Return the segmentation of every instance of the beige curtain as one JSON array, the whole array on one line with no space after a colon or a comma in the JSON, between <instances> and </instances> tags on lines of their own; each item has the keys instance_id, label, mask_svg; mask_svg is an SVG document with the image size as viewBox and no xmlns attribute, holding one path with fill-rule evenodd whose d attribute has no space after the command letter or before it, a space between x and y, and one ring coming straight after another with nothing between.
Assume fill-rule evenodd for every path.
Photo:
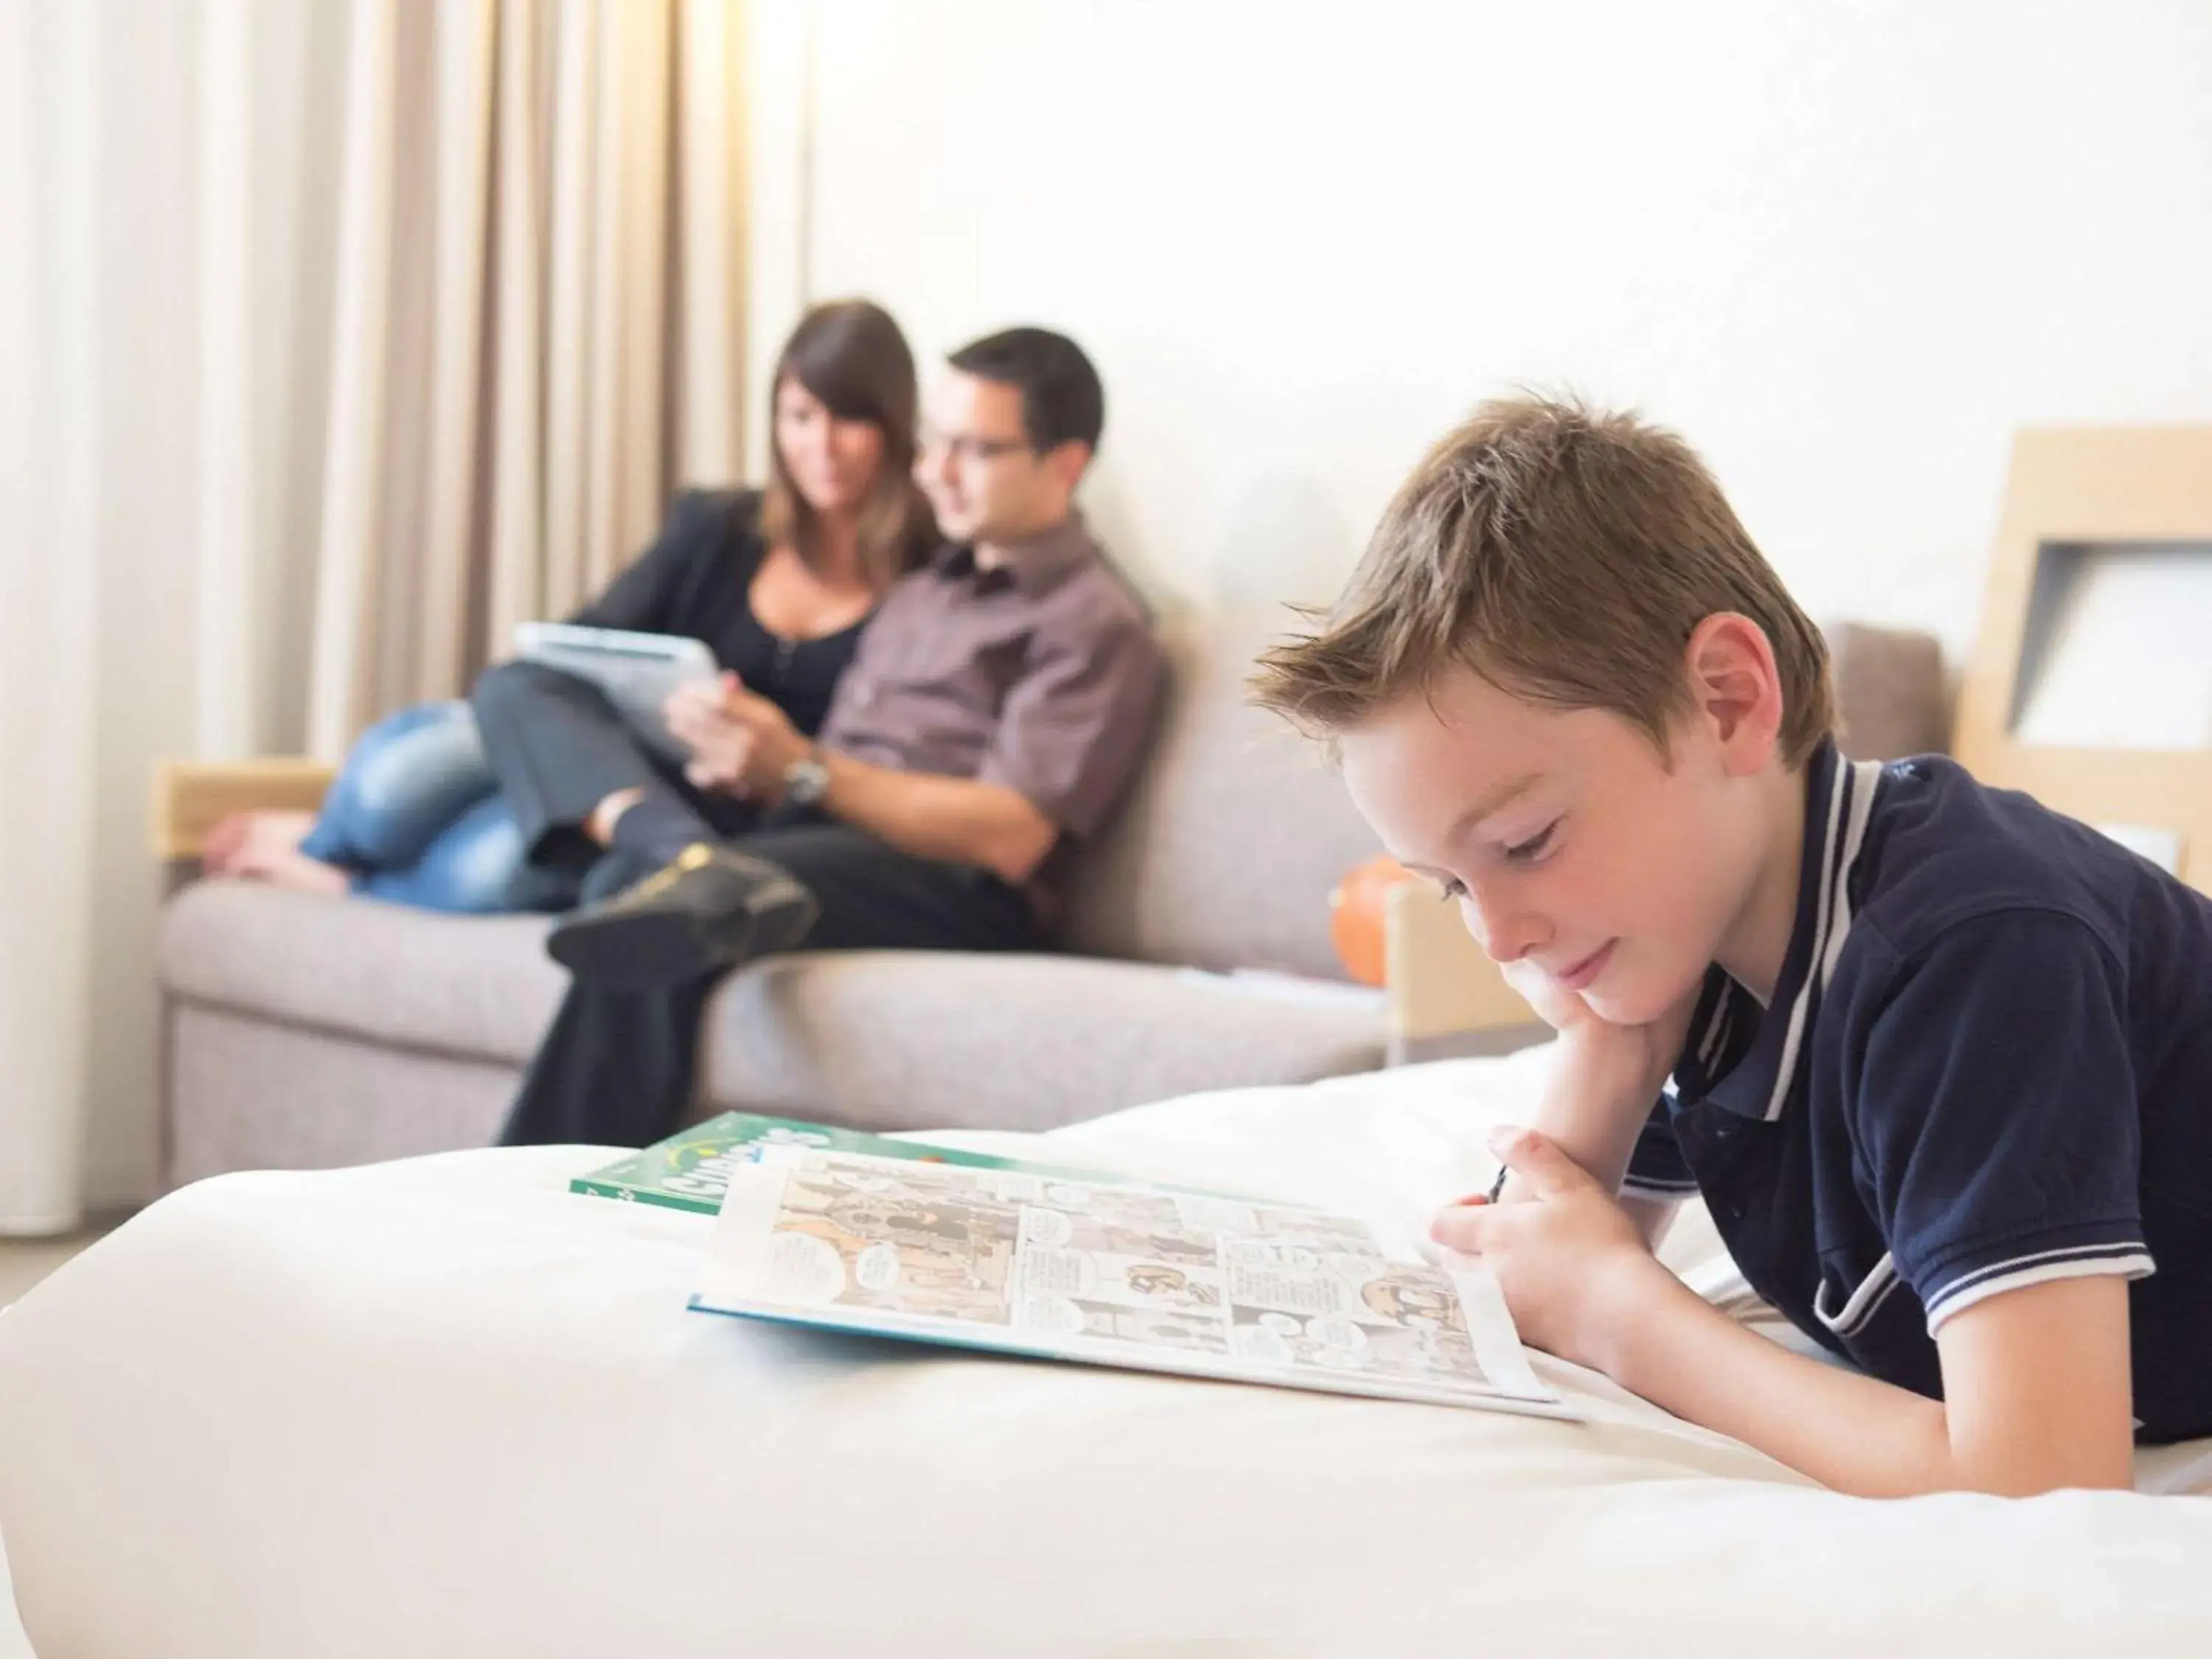
<instances>
[{"instance_id":1,"label":"beige curtain","mask_svg":"<svg viewBox=\"0 0 2212 1659\"><path fill-rule=\"evenodd\" d=\"M154 890L143 841L148 781L161 758L342 750L365 722L410 700L457 694L520 618L573 605L647 537L672 484L738 477L742 284L738 6L722 0L0 0L0 1231L66 1228L77 1212L144 1199L154 1178Z\"/></svg>"},{"instance_id":2,"label":"beige curtain","mask_svg":"<svg viewBox=\"0 0 2212 1659\"><path fill-rule=\"evenodd\" d=\"M0 813L0 1235L67 1231L79 1216L80 1111L91 1060L86 1047L95 809L96 565L85 556L99 533L100 481L91 462L103 419L102 330L81 288L85 260L100 236L95 191L100 136L88 112L99 68L94 40L59 27L55 17L0 2L0 797L9 804Z\"/></svg>"},{"instance_id":3,"label":"beige curtain","mask_svg":"<svg viewBox=\"0 0 2212 1659\"><path fill-rule=\"evenodd\" d=\"M336 757L368 720L403 702L456 694L524 618L563 611L604 583L651 532L676 481L731 479L738 465L738 176L732 7L703 0L447 0L434 9L359 0L350 8L328 417L322 461L307 739L312 752Z\"/></svg>"}]
</instances>

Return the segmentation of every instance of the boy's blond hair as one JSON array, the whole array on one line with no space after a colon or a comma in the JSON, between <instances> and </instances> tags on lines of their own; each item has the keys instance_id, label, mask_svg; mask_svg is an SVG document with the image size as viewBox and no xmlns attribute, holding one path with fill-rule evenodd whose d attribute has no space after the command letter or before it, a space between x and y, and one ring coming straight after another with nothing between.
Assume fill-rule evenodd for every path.
<instances>
[{"instance_id":1,"label":"boy's blond hair","mask_svg":"<svg viewBox=\"0 0 2212 1659\"><path fill-rule=\"evenodd\" d=\"M1338 734L1455 660L1511 693L1560 708L1607 708L1640 727L1665 755L1669 720L1690 709L1683 655L1693 629L1716 611L1744 614L1763 629L1775 653L1785 702L1780 745L1787 764L1799 766L1835 723L1826 644L1745 532L1705 465L1679 436L1623 413L1596 411L1577 403L1528 397L1488 401L1431 451L1390 503L1345 592L1317 631L1263 653L1252 687L1255 701L1313 732Z\"/></svg>"}]
</instances>

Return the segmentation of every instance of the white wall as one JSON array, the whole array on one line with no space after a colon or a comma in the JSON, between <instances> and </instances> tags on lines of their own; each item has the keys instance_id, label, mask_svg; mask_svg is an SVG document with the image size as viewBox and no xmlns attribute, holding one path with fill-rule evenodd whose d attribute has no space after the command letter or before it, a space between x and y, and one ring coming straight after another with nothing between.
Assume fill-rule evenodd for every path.
<instances>
[{"instance_id":1,"label":"white wall","mask_svg":"<svg viewBox=\"0 0 2212 1659\"><path fill-rule=\"evenodd\" d=\"M1013 319L1062 325L1092 350L1109 384L1109 434L1091 506L1126 563L1159 595L1199 604L1332 594L1395 482L1427 442L1477 398L1521 380L1637 404L1702 447L1764 549L1813 611L1930 625L1958 652L1971 637L2010 429L2020 423L2212 419L2212 5L2197 0L1928 0L1923 4L1601 0L1438 4L855 0L812 6L811 144L804 264L814 296L867 291L891 305L926 353Z\"/></svg>"}]
</instances>

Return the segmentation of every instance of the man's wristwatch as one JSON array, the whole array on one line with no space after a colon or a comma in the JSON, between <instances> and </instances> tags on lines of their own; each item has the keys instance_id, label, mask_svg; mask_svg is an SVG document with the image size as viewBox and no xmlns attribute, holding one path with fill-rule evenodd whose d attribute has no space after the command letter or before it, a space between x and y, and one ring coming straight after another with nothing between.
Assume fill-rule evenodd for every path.
<instances>
[{"instance_id":1,"label":"man's wristwatch","mask_svg":"<svg viewBox=\"0 0 2212 1659\"><path fill-rule=\"evenodd\" d=\"M830 784L830 775L817 748L811 746L806 753L787 766L781 777L785 804L804 807L812 807L821 800Z\"/></svg>"}]
</instances>

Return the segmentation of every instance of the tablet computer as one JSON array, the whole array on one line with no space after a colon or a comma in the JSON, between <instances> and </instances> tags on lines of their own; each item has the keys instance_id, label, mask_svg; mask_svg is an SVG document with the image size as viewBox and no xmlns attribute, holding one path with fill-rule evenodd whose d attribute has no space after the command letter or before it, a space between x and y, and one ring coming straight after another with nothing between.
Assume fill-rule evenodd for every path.
<instances>
[{"instance_id":1,"label":"tablet computer","mask_svg":"<svg viewBox=\"0 0 2212 1659\"><path fill-rule=\"evenodd\" d=\"M679 758L688 751L668 730L660 711L677 686L692 680L713 680L720 671L706 644L689 636L603 629L556 623L526 622L517 626L514 640L515 657L577 676L599 687L639 734L661 752Z\"/></svg>"}]
</instances>

